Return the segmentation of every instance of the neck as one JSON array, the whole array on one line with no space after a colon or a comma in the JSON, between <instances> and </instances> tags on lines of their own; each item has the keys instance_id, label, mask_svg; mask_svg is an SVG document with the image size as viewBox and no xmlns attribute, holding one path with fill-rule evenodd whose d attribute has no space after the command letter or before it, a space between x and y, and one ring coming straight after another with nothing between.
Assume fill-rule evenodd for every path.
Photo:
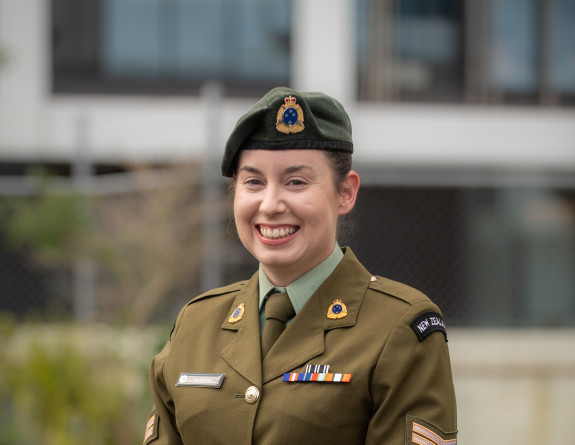
<instances>
[{"instance_id":1,"label":"neck","mask_svg":"<svg viewBox=\"0 0 575 445\"><path fill-rule=\"evenodd\" d=\"M273 285L279 287L286 287L295 281L301 276L306 272L296 274L298 273L286 273L285 269L281 270L277 270L274 268L269 268L265 266L262 266L265 273L268 278Z\"/></svg>"},{"instance_id":2,"label":"neck","mask_svg":"<svg viewBox=\"0 0 575 445\"><path fill-rule=\"evenodd\" d=\"M305 270L301 270L296 268L291 268L283 266L281 267L277 267L262 265L263 270L270 281L274 286L281 287L286 287L308 272L316 267L324 261L330 256L331 252L330 251L327 255L315 264Z\"/></svg>"}]
</instances>

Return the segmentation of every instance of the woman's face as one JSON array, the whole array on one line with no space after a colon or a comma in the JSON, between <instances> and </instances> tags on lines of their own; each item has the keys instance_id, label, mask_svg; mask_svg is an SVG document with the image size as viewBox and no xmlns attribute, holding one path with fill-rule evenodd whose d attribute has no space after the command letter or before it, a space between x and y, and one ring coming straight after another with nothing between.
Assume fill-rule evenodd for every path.
<instances>
[{"instance_id":1,"label":"woman's face","mask_svg":"<svg viewBox=\"0 0 575 445\"><path fill-rule=\"evenodd\" d=\"M237 172L234 176L235 193L234 202L235 220L240 239L245 247L261 264L271 281L278 286L287 285L320 263L330 255L334 247L338 217L347 213L353 208L360 180L355 172L350 172L339 193L336 188L330 165L324 153L319 150L242 150L239 155Z\"/></svg>"}]
</instances>

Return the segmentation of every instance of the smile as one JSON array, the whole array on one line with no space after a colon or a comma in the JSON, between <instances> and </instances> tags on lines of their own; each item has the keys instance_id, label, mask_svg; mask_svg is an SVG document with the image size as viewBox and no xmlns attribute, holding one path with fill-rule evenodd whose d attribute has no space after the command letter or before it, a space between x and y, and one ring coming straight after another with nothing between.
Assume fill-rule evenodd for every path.
<instances>
[{"instance_id":1,"label":"smile","mask_svg":"<svg viewBox=\"0 0 575 445\"><path fill-rule=\"evenodd\" d=\"M261 235L266 238L273 239L277 239L287 237L294 233L298 230L298 226L290 226L272 227L274 228L269 227L259 226L258 229Z\"/></svg>"}]
</instances>

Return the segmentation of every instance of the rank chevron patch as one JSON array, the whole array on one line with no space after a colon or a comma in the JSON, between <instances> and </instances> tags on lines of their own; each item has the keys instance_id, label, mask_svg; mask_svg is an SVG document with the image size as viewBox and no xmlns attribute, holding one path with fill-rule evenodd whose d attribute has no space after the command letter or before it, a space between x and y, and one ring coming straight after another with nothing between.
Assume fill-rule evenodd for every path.
<instances>
[{"instance_id":1,"label":"rank chevron patch","mask_svg":"<svg viewBox=\"0 0 575 445\"><path fill-rule=\"evenodd\" d=\"M446 433L436 426L422 419L407 415L407 424L406 445L457 445L457 432Z\"/></svg>"}]
</instances>

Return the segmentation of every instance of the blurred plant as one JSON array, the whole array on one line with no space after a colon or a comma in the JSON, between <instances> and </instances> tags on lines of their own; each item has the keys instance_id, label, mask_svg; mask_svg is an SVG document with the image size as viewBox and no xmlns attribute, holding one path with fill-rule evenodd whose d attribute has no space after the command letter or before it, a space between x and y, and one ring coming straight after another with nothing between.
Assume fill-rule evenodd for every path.
<instances>
[{"instance_id":1,"label":"blurred plant","mask_svg":"<svg viewBox=\"0 0 575 445\"><path fill-rule=\"evenodd\" d=\"M0 214L0 219L9 235L7 239L8 245L16 249L31 247L34 251L33 257L45 266L51 266L66 265L75 259L85 254L88 248L86 244L86 234L92 231L91 221L88 217L88 210L91 204L87 196L75 193L70 187L66 187L58 183L45 171L41 169L31 170L30 176L38 191L37 195L32 197L11 197L3 202Z\"/></svg>"},{"instance_id":2,"label":"blurred plant","mask_svg":"<svg viewBox=\"0 0 575 445\"><path fill-rule=\"evenodd\" d=\"M118 311L118 301L122 303L127 323L143 326L157 310L163 300L180 292L187 296L192 291L191 287L196 280L204 246L202 239L202 225L207 205L221 206L222 203L202 203L198 182L199 173L196 166L169 167L162 175L164 179L169 178L169 182L159 186L158 173L149 169L138 169L133 172L139 191L121 194L109 195L99 200L96 211L98 231L94 238L95 255L105 267L103 279L100 284L102 302L108 305L108 310L113 313Z\"/></svg>"},{"instance_id":3,"label":"blurred plant","mask_svg":"<svg viewBox=\"0 0 575 445\"><path fill-rule=\"evenodd\" d=\"M146 391L146 373L133 362L97 344L86 344L84 348L74 342L74 337L80 334L77 330L64 329L47 342L50 336L41 330L24 340L13 335L3 335L3 345L12 344L12 348L1 348L0 357L0 445L31 443L42 445L107 445L140 442L146 414L152 403Z\"/></svg>"},{"instance_id":4,"label":"blurred plant","mask_svg":"<svg viewBox=\"0 0 575 445\"><path fill-rule=\"evenodd\" d=\"M208 205L222 209L223 202L203 203L201 199L198 165L180 165L157 169L141 167L129 171L129 186L117 192L88 196L75 193L63 187L42 172L35 172L34 177L39 184L39 194L34 197L18 197L10 199L1 213L10 244L16 249L27 249L31 257L43 267L70 267L81 258L91 257L97 265L97 286L95 291L100 319L143 325L150 321L164 300L182 293L179 303L196 290L191 288L196 280L205 245L202 241L202 226Z\"/></svg>"}]
</instances>

